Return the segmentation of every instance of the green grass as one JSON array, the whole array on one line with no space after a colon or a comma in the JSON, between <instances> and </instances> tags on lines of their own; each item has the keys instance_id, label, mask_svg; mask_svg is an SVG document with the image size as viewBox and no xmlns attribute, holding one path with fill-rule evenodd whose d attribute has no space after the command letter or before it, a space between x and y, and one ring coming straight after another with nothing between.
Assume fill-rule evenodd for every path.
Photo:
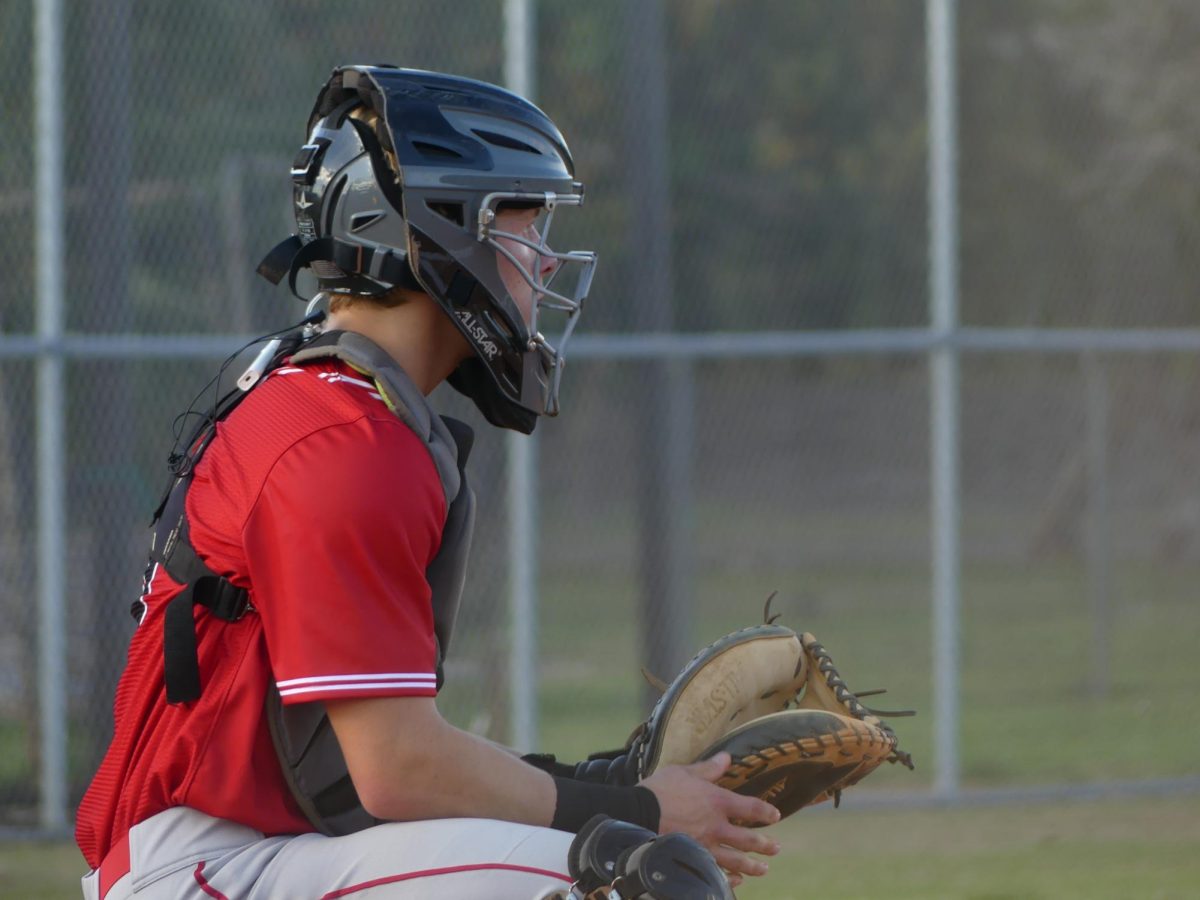
<instances>
[{"instance_id":1,"label":"green grass","mask_svg":"<svg viewBox=\"0 0 1200 900\"><path fill-rule=\"evenodd\" d=\"M55 900L81 897L80 878L87 872L87 866L74 844L60 843L7 841L0 844L0 897L16 900Z\"/></svg>"},{"instance_id":2,"label":"green grass","mask_svg":"<svg viewBox=\"0 0 1200 900\"><path fill-rule=\"evenodd\" d=\"M783 847L766 877L749 881L737 891L740 900L860 900L1053 900L1159 900L1195 898L1200 890L1200 798L1186 798L953 810L887 811L856 811L851 808L804 811L774 829Z\"/></svg>"},{"instance_id":3,"label":"green grass","mask_svg":"<svg viewBox=\"0 0 1200 900\"><path fill-rule=\"evenodd\" d=\"M821 807L804 811L773 829L784 848L764 878L751 880L736 891L740 900L876 900L1094 900L1183 900L1196 897L1200 878L1200 797L946 810L856 810L849 795L840 811ZM10 842L0 845L0 896L17 900L53 900L78 897L84 863L72 845Z\"/></svg>"}]
</instances>

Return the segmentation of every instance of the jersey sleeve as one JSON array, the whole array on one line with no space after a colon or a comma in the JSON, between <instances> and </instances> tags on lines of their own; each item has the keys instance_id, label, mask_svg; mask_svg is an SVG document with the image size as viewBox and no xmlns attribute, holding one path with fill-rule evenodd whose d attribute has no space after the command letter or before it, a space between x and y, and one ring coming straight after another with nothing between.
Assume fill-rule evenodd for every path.
<instances>
[{"instance_id":1,"label":"jersey sleeve","mask_svg":"<svg viewBox=\"0 0 1200 900\"><path fill-rule=\"evenodd\" d=\"M262 619L272 669L284 703L357 697L435 695L435 645L430 588L424 574L439 546L447 510L443 490L431 457L419 438L402 423L365 418L324 428L291 445L274 464L242 530L251 586L251 600Z\"/></svg>"}]
</instances>

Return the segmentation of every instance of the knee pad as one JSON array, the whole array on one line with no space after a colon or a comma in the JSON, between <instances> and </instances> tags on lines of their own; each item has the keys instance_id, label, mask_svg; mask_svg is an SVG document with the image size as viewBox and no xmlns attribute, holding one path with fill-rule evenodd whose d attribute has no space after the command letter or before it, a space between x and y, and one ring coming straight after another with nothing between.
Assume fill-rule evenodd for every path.
<instances>
[{"instance_id":1,"label":"knee pad","mask_svg":"<svg viewBox=\"0 0 1200 900\"><path fill-rule=\"evenodd\" d=\"M569 897L591 900L735 900L727 879L709 851L689 836L678 832L657 836L645 828L598 815L586 823L573 841L568 854L569 871L575 883Z\"/></svg>"},{"instance_id":2,"label":"knee pad","mask_svg":"<svg viewBox=\"0 0 1200 900\"><path fill-rule=\"evenodd\" d=\"M726 877L709 851L691 837L681 833L670 833L623 852L616 865L618 876L611 887L622 900L734 900L734 895Z\"/></svg>"},{"instance_id":3,"label":"knee pad","mask_svg":"<svg viewBox=\"0 0 1200 900\"><path fill-rule=\"evenodd\" d=\"M598 814L591 819L580 829L570 847L568 854L568 870L579 892L585 894L611 884L617 875L616 867L617 861L624 852L654 839L655 833L645 828Z\"/></svg>"}]
</instances>

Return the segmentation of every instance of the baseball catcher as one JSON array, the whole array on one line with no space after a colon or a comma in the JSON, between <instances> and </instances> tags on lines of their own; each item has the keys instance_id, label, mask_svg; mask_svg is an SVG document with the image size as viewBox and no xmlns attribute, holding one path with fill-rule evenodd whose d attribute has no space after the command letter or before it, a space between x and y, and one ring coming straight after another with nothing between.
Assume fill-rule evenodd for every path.
<instances>
[{"instance_id":1,"label":"baseball catcher","mask_svg":"<svg viewBox=\"0 0 1200 900\"><path fill-rule=\"evenodd\" d=\"M592 284L596 253L550 247L550 224L582 205L585 192L563 134L543 111L519 96L475 79L389 66L338 66L319 91L298 150L279 176L290 184L296 228L263 259L258 272L297 293L298 275L318 286L303 320L270 336L235 387L218 385L191 436L181 434L169 458L170 480L157 511L142 592L130 608L137 623L115 698L113 739L78 809L75 838L91 869L81 885L88 900L192 896L337 897L365 894L403 900L542 897L571 885L566 856L572 839L596 814L672 838L630 855L620 873L625 889L694 856L737 877L763 874L778 845L757 827L780 817L772 804L718 785L725 757L677 766L656 748L652 763L638 746L633 780L614 784L571 766L539 766L447 722L438 707L470 553L476 506L467 466L473 431L434 410L427 396L445 382L470 398L490 425L529 434L541 416L557 416L566 348Z\"/></svg>"}]
</instances>

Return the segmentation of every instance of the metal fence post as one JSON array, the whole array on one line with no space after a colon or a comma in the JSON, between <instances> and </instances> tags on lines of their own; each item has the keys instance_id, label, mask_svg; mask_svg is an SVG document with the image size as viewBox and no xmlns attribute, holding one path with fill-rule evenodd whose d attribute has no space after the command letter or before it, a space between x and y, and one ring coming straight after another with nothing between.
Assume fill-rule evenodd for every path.
<instances>
[{"instance_id":1,"label":"metal fence post","mask_svg":"<svg viewBox=\"0 0 1200 900\"><path fill-rule=\"evenodd\" d=\"M934 790L941 795L954 795L960 787L959 719L960 649L959 617L961 580L960 537L959 355L953 339L958 328L958 263L955 0L927 0L931 327L943 341L931 350L931 432L933 619L933 670L935 767Z\"/></svg>"},{"instance_id":2,"label":"metal fence post","mask_svg":"<svg viewBox=\"0 0 1200 900\"><path fill-rule=\"evenodd\" d=\"M535 487L537 436L512 433L507 438L507 465L509 532L511 635L509 676L511 697L509 737L515 747L526 750L535 750L538 737L536 647L538 502ZM533 0L505 0L504 12L505 30L505 84L512 91L532 101L535 90L534 63L536 57Z\"/></svg>"},{"instance_id":3,"label":"metal fence post","mask_svg":"<svg viewBox=\"0 0 1200 900\"><path fill-rule=\"evenodd\" d=\"M668 680L684 667L692 652L693 597L686 525L691 490L686 477L691 452L687 393L690 373L672 369L669 361L651 361L640 369L642 396L638 421L639 482L637 499L639 619L642 665L649 671ZM632 194L639 198L637 214L632 217L626 234L631 257L641 260L641 267L626 288L635 329L642 334L668 334L675 330L675 285L671 239L670 117L666 12L662 0L628 0L625 4L625 97L623 152L629 155L626 173ZM642 685L642 706L647 713L659 695L651 685Z\"/></svg>"},{"instance_id":4,"label":"metal fence post","mask_svg":"<svg viewBox=\"0 0 1200 900\"><path fill-rule=\"evenodd\" d=\"M1110 402L1108 376L1103 358L1094 352L1088 352L1081 359L1085 386L1086 440L1086 489L1084 538L1086 565L1086 587L1091 618L1090 669L1088 688L1092 696L1102 698L1107 696L1112 682L1111 675L1112 624L1110 540L1109 529L1109 495L1108 424Z\"/></svg>"},{"instance_id":5,"label":"metal fence post","mask_svg":"<svg viewBox=\"0 0 1200 900\"><path fill-rule=\"evenodd\" d=\"M37 0L35 28L36 51L33 106L36 117L36 221L37 331L39 346L37 362L37 478L38 674L40 729L40 823L45 830L56 831L66 828L66 761L67 717L65 683L65 494L64 387L65 365L61 343L64 320L63 298L64 250L62 64L63 21L60 0Z\"/></svg>"}]
</instances>

